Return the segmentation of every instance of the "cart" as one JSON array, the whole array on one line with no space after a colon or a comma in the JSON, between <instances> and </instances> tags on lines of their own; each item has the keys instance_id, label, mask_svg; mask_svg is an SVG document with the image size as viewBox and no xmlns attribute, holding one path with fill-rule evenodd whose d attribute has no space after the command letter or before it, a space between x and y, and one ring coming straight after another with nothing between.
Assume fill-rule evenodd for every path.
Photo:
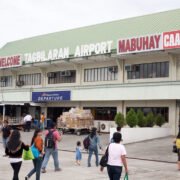
<instances>
[{"instance_id":1,"label":"cart","mask_svg":"<svg viewBox=\"0 0 180 180\"><path fill-rule=\"evenodd\" d=\"M80 135L82 134L89 133L94 124L93 117L90 110L86 110L75 108L77 109L72 108L69 112L64 112L63 115L58 118L57 123L57 127L61 133L68 133Z\"/></svg>"}]
</instances>

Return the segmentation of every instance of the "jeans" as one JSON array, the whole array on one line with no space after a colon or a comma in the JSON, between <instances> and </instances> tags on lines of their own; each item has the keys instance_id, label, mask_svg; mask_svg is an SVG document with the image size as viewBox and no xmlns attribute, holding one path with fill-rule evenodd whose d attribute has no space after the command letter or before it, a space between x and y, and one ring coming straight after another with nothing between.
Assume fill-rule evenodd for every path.
<instances>
[{"instance_id":1,"label":"jeans","mask_svg":"<svg viewBox=\"0 0 180 180\"><path fill-rule=\"evenodd\" d=\"M2 138L3 144L3 146L6 150L7 143L9 139L10 138Z\"/></svg>"},{"instance_id":2,"label":"jeans","mask_svg":"<svg viewBox=\"0 0 180 180\"><path fill-rule=\"evenodd\" d=\"M46 148L45 151L45 155L42 165L42 169L45 169L49 160L50 156L51 155L52 155L54 162L54 164L55 170L59 169L59 162L58 155L58 151L55 147L55 149L51 148Z\"/></svg>"},{"instance_id":3,"label":"jeans","mask_svg":"<svg viewBox=\"0 0 180 180\"><path fill-rule=\"evenodd\" d=\"M121 175L122 171L122 166L112 166L108 165L107 168L108 173L109 177L109 180L120 180Z\"/></svg>"},{"instance_id":4,"label":"jeans","mask_svg":"<svg viewBox=\"0 0 180 180\"><path fill-rule=\"evenodd\" d=\"M13 169L14 173L13 176L13 180L19 180L19 177L18 177L21 166L22 162L19 162L15 163L11 163L11 165Z\"/></svg>"},{"instance_id":5,"label":"jeans","mask_svg":"<svg viewBox=\"0 0 180 180\"><path fill-rule=\"evenodd\" d=\"M40 122L40 129L43 130L44 130L44 122Z\"/></svg>"},{"instance_id":6,"label":"jeans","mask_svg":"<svg viewBox=\"0 0 180 180\"><path fill-rule=\"evenodd\" d=\"M88 161L88 167L92 166L91 165L91 159L93 152L94 152L96 160L96 166L100 165L99 164L98 150L97 146L96 148L89 148L89 152Z\"/></svg>"},{"instance_id":7,"label":"jeans","mask_svg":"<svg viewBox=\"0 0 180 180\"><path fill-rule=\"evenodd\" d=\"M29 172L27 176L30 177L35 173L36 173L36 180L40 180L40 176L42 161L42 157L39 157L33 160L33 162L34 168Z\"/></svg>"},{"instance_id":8,"label":"jeans","mask_svg":"<svg viewBox=\"0 0 180 180\"><path fill-rule=\"evenodd\" d=\"M27 130L29 132L31 128L31 121L27 121L25 124L24 128L24 132Z\"/></svg>"}]
</instances>

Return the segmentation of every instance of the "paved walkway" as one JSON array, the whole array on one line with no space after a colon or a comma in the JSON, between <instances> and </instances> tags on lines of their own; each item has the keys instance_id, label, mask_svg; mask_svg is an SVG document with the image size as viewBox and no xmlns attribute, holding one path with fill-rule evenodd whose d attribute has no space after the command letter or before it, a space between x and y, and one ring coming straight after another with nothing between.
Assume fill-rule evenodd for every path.
<instances>
[{"instance_id":1,"label":"paved walkway","mask_svg":"<svg viewBox=\"0 0 180 180\"><path fill-rule=\"evenodd\" d=\"M129 175L129 179L132 180L180 180L180 172L175 168L177 168L175 163L177 158L175 154L172 153L172 144L173 138L169 137L155 140L138 143L131 144L125 145L128 153L128 157ZM83 158L81 166L76 166L74 162L74 154L75 144L78 139L82 140L85 136L64 135L62 142L59 145L59 149L61 149L59 152L60 163L62 168L62 172L54 172L53 160L51 158L48 165L46 174L42 174L41 177L42 180L50 180L48 179L57 180L72 180L108 180L106 169L102 174L99 169L94 166L90 168L87 167L87 154L83 154ZM9 161L7 157L2 157L3 153L3 148L0 142L0 180L10 180L12 177L12 170L9 164ZM20 173L20 180L24 180L25 175L31 170L32 166L32 161L24 161ZM32 133L25 133L21 132L24 142L29 143L32 137ZM104 148L108 142L108 135L101 135L102 144ZM147 160L132 159L130 158L136 158L145 159ZM93 156L92 162L94 162L94 158ZM31 179L35 179L34 175ZM61 151L63 149L68 151ZM157 162L159 161L165 161L163 162ZM1 137L0 140L1 143Z\"/></svg>"}]
</instances>

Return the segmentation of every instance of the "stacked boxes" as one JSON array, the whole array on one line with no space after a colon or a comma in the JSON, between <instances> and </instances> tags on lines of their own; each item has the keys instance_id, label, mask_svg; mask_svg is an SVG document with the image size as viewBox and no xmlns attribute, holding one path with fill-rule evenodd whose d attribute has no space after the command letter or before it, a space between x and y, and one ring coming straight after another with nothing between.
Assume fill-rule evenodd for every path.
<instances>
[{"instance_id":1,"label":"stacked boxes","mask_svg":"<svg viewBox=\"0 0 180 180\"><path fill-rule=\"evenodd\" d=\"M58 118L57 123L58 128L71 128L80 129L85 128L90 129L93 125L93 117L90 110L85 110L77 108L70 108L72 109L69 112L65 112Z\"/></svg>"}]
</instances>

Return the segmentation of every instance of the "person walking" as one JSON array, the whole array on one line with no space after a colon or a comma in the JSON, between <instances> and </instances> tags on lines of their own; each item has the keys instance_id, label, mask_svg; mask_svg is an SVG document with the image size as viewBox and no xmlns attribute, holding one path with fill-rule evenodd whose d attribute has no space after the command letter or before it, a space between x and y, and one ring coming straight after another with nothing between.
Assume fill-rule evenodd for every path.
<instances>
[{"instance_id":1,"label":"person walking","mask_svg":"<svg viewBox=\"0 0 180 180\"><path fill-rule=\"evenodd\" d=\"M44 130L44 126L45 118L44 112L42 112L40 118L40 127L43 131Z\"/></svg>"},{"instance_id":2,"label":"person walking","mask_svg":"<svg viewBox=\"0 0 180 180\"><path fill-rule=\"evenodd\" d=\"M124 164L125 172L128 173L128 171L126 157L126 150L124 146L120 143L122 139L122 137L121 133L117 132L113 134L113 138L114 142L109 145L108 148L108 156L107 169L108 175L110 180L120 180L122 171L122 167ZM103 171L103 167L102 166L100 170Z\"/></svg>"},{"instance_id":3,"label":"person walking","mask_svg":"<svg viewBox=\"0 0 180 180\"><path fill-rule=\"evenodd\" d=\"M180 130L178 134L179 135L177 135L175 143L176 143L177 151L178 159L177 163L178 167L178 170L180 170Z\"/></svg>"},{"instance_id":4,"label":"person walking","mask_svg":"<svg viewBox=\"0 0 180 180\"><path fill-rule=\"evenodd\" d=\"M89 136L89 140L90 144L88 150L89 155L88 156L88 167L91 167L91 158L93 153L95 154L96 162L96 166L100 165L99 164L98 149L98 145L100 149L102 149L100 144L100 140L98 135L97 134L97 130L96 128L92 128L92 130Z\"/></svg>"},{"instance_id":5,"label":"person walking","mask_svg":"<svg viewBox=\"0 0 180 180\"><path fill-rule=\"evenodd\" d=\"M81 148L81 143L79 140L76 145L77 145L76 148L76 164L79 165L81 164L82 155Z\"/></svg>"},{"instance_id":6,"label":"person walking","mask_svg":"<svg viewBox=\"0 0 180 180\"><path fill-rule=\"evenodd\" d=\"M24 122L25 124L24 128L24 132L27 130L29 132L31 128L31 125L32 117L29 112L28 112L24 118Z\"/></svg>"},{"instance_id":7,"label":"person walking","mask_svg":"<svg viewBox=\"0 0 180 180\"><path fill-rule=\"evenodd\" d=\"M48 163L50 156L51 154L52 156L54 161L55 171L61 171L61 168L59 167L58 150L58 145L57 143L61 141L61 136L57 130L56 127L56 123L52 122L51 127L51 129L45 132L45 155L42 165L42 173L46 173L46 167Z\"/></svg>"},{"instance_id":8,"label":"person walking","mask_svg":"<svg viewBox=\"0 0 180 180\"><path fill-rule=\"evenodd\" d=\"M8 124L8 120L5 120L3 124L2 131L2 136L3 146L5 150L6 150L8 139L9 141L9 137L11 133L11 129L9 125ZM3 155L4 157L7 156L6 153Z\"/></svg>"},{"instance_id":9,"label":"person walking","mask_svg":"<svg viewBox=\"0 0 180 180\"><path fill-rule=\"evenodd\" d=\"M121 133L121 128L122 127L118 126L117 125L116 132ZM114 142L113 137L110 139L110 143L113 143ZM112 136L113 136L113 135L112 134Z\"/></svg>"},{"instance_id":10,"label":"person walking","mask_svg":"<svg viewBox=\"0 0 180 180\"><path fill-rule=\"evenodd\" d=\"M9 140L7 144L6 150L6 154L8 155L10 159L10 163L12 167L14 172L13 176L13 180L19 180L19 176L18 178L19 173L22 163L22 156L23 150L29 151L27 150L29 150L29 146L24 144L21 140L21 136L19 131L18 130L14 130L13 132L12 130L11 136L10 134Z\"/></svg>"},{"instance_id":11,"label":"person walking","mask_svg":"<svg viewBox=\"0 0 180 180\"><path fill-rule=\"evenodd\" d=\"M31 142L31 146L34 146L39 152L39 156L34 159L33 158L33 163L34 167L28 174L25 178L25 180L28 180L35 172L36 174L36 180L40 180L41 167L43 158L43 146L42 131L40 129L36 129L32 138Z\"/></svg>"}]
</instances>

